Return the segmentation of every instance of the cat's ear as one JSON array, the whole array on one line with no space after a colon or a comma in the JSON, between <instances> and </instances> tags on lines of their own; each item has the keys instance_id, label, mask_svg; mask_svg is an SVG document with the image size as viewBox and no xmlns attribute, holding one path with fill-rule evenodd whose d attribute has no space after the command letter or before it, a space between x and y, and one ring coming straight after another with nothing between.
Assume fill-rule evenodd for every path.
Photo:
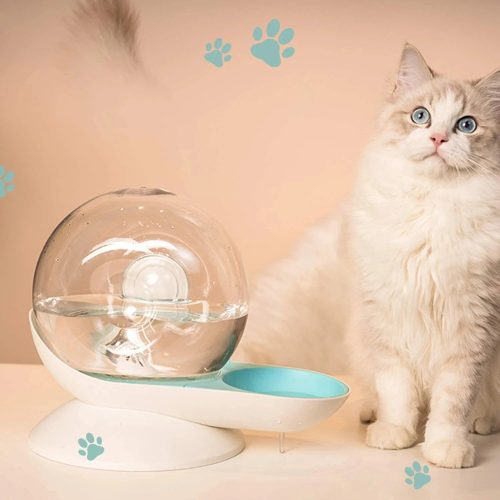
<instances>
[{"instance_id":1,"label":"cat's ear","mask_svg":"<svg viewBox=\"0 0 500 500\"><path fill-rule=\"evenodd\" d=\"M426 63L422 55L415 47L410 44L406 43L402 53L396 84L393 93L398 96L404 95L407 92L415 89L419 87L424 83L432 79L434 75L432 71Z\"/></svg>"},{"instance_id":2,"label":"cat's ear","mask_svg":"<svg viewBox=\"0 0 500 500\"><path fill-rule=\"evenodd\" d=\"M476 87L480 89L481 91L486 97L490 103L492 108L500 115L500 69L497 69L476 83Z\"/></svg>"}]
</instances>

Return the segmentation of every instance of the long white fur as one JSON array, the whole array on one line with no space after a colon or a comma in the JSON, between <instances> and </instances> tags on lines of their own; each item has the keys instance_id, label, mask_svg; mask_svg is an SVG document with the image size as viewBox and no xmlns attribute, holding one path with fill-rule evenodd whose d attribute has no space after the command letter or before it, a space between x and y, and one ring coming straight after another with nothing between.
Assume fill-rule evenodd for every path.
<instances>
[{"instance_id":1,"label":"long white fur","mask_svg":"<svg viewBox=\"0 0 500 500\"><path fill-rule=\"evenodd\" d=\"M239 359L262 363L269 363L308 368L328 372L346 372L348 367L343 339L345 329L350 317L349 274L344 247L340 243L343 230L337 215L333 215L309 230L292 254L270 268L257 282L252 295L248 320L243 341L236 354Z\"/></svg>"},{"instance_id":2,"label":"long white fur","mask_svg":"<svg viewBox=\"0 0 500 500\"><path fill-rule=\"evenodd\" d=\"M351 204L339 223L334 217L311 231L294 254L273 268L259 283L252 302L248 329L239 356L255 361L280 363L334 372L346 371L345 357L350 353L349 367L365 385L367 400L360 419L371 422L367 432L367 445L395 449L411 446L419 439L419 426L427 419L423 455L438 466L463 468L474 464L474 448L467 438L469 429L484 434L499 430L500 424L500 177L500 117L497 113L499 80L494 74L478 94L478 83L458 83L435 77L414 47L405 47L395 94L396 102L388 103L380 120L392 121L394 111L431 96L432 124L423 128L404 121L398 126L382 123L381 130L364 155ZM485 117L474 139L453 130L456 122L470 105L477 105ZM448 138L437 156L430 134L446 131Z\"/></svg>"}]
</instances>

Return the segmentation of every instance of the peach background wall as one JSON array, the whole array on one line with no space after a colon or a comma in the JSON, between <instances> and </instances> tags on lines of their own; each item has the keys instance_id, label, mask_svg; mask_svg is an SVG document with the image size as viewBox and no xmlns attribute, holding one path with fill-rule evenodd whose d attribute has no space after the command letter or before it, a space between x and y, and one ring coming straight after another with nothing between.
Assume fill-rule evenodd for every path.
<instances>
[{"instance_id":1,"label":"peach background wall","mask_svg":"<svg viewBox=\"0 0 500 500\"><path fill-rule=\"evenodd\" d=\"M30 307L32 273L42 246L54 226L73 208L94 195L127 186L159 186L187 195L224 224L240 248L251 281L266 264L286 253L305 227L334 209L349 193L361 149L372 131L373 120L387 91L405 39L417 45L433 67L458 77L480 77L500 65L500 3L496 0L358 0L250 0L134 0L141 17L140 48L146 74L140 76L101 66L83 53L72 53L65 22L73 3L67 0L0 0L0 164L15 172L16 189L0 200L0 362L37 362L28 331L27 312ZM253 28L275 17L295 30L295 55L275 69L250 56ZM205 44L220 36L232 44L233 60L222 68L212 66L203 59Z\"/></svg>"}]
</instances>

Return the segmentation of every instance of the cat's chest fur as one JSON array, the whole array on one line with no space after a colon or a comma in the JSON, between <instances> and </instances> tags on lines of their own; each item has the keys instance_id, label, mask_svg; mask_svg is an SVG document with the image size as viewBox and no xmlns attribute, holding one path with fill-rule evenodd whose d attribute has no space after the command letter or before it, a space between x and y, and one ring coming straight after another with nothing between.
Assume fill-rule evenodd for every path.
<instances>
[{"instance_id":1,"label":"cat's chest fur","mask_svg":"<svg viewBox=\"0 0 500 500\"><path fill-rule=\"evenodd\" d=\"M451 272L450 280L457 271L465 272L487 256L487 244L482 240L487 227L492 222L487 218L493 214L485 212L480 200L465 199L456 189L437 189L433 190L415 189L415 192L400 192L392 195L388 194L382 202L378 201L368 208L366 215L372 226L372 250L363 255L367 261L374 260L384 269L384 264L393 269L400 280L408 285L413 281L416 287L427 273L429 279L439 280Z\"/></svg>"},{"instance_id":2,"label":"cat's chest fur","mask_svg":"<svg viewBox=\"0 0 500 500\"><path fill-rule=\"evenodd\" d=\"M500 223L497 196L491 186L477 179L470 182L441 183L407 178L401 181L372 178L366 179L359 192L353 211L354 256L358 269L359 286L364 300L373 304L374 321L379 323L381 332L403 347L420 345L423 351L429 351L429 339L435 344L440 344L446 339L457 337L462 314L487 280L492 264L500 255ZM419 349L414 349L415 355L420 356Z\"/></svg>"}]
</instances>

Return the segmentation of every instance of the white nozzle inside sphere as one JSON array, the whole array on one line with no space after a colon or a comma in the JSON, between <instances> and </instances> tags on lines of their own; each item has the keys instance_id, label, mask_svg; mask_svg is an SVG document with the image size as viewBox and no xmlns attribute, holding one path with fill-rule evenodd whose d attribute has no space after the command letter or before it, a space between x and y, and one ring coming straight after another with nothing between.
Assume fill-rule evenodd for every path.
<instances>
[{"instance_id":1,"label":"white nozzle inside sphere","mask_svg":"<svg viewBox=\"0 0 500 500\"><path fill-rule=\"evenodd\" d=\"M124 272L123 295L126 297L152 301L157 300L180 300L187 299L188 295L188 282L186 274L182 267L175 261L169 257L164 255L155 254L142 257L131 263Z\"/></svg>"}]
</instances>

